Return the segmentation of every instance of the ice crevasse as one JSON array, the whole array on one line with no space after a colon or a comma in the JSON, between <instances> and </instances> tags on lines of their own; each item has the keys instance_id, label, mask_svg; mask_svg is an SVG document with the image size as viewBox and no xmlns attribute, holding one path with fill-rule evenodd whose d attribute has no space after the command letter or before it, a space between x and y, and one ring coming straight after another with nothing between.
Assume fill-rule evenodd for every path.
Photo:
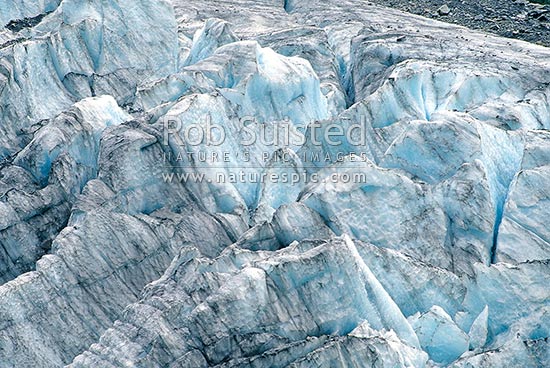
<instances>
[{"instance_id":1,"label":"ice crevasse","mask_svg":"<svg viewBox=\"0 0 550 368\"><path fill-rule=\"evenodd\" d=\"M174 0L48 1L0 0L0 193L0 367L450 367L545 367L550 365L550 259L550 234L545 223L550 211L550 51L544 47L501 38L358 1L258 1ZM188 128L207 129L213 124L223 129L224 139L218 144L189 144ZM280 127L297 139L292 142L245 140L268 130L268 139ZM299 177L300 181L222 180L239 172L251 176ZM333 144L331 132L343 130L339 144ZM203 180L180 180L186 174Z\"/></svg>"}]
</instances>

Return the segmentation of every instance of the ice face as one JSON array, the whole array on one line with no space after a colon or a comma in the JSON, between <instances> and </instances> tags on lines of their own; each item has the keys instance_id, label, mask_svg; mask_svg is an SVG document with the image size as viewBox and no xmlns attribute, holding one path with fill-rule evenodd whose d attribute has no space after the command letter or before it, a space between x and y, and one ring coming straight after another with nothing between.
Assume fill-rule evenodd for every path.
<instances>
[{"instance_id":1,"label":"ice face","mask_svg":"<svg viewBox=\"0 0 550 368\"><path fill-rule=\"evenodd\" d=\"M49 250L52 241L57 233L63 229L69 216L71 207L87 182L97 177L98 171L99 143L102 132L110 125L119 125L131 117L120 109L111 96L81 100L65 113L61 114L35 133L33 140L13 158L14 166L5 168L2 172L5 181L13 180L20 184L3 190L14 191L2 203L2 251L4 255L1 261L0 280L7 281L24 272L29 271L40 257Z\"/></svg>"},{"instance_id":2,"label":"ice face","mask_svg":"<svg viewBox=\"0 0 550 368\"><path fill-rule=\"evenodd\" d=\"M11 2L0 0L0 23L10 25L0 33L0 275L0 367L318 367L365 366L395 367L548 366L550 320L548 204L550 168L550 52L542 47L495 37L353 0L316 2L235 0L230 4L213 0ZM283 127L299 142L242 141L267 128L271 139ZM214 127L216 144L186 133ZM297 177L299 181L227 179L242 172L245 177ZM346 132L335 145L329 133L336 128Z\"/></svg>"},{"instance_id":3,"label":"ice face","mask_svg":"<svg viewBox=\"0 0 550 368\"><path fill-rule=\"evenodd\" d=\"M89 177L81 178L81 186L77 189L80 191L86 182L94 177L98 166L97 162L99 151L99 141L103 132L107 127L120 124L132 118L119 108L112 96L103 96L98 98L90 98L79 101L74 106L75 119L68 119L64 114L35 133L33 139L14 159L15 164L28 170L41 185L46 184L53 166L60 156L66 155L75 161L75 165L80 165L92 173Z\"/></svg>"},{"instance_id":4,"label":"ice face","mask_svg":"<svg viewBox=\"0 0 550 368\"><path fill-rule=\"evenodd\" d=\"M32 127L42 120L53 118L79 100L90 96L112 95L119 104L125 104L133 100L136 87L140 83L159 78L175 72L178 49L176 26L172 7L166 2L125 2L105 4L101 1L84 2L76 1L62 1L56 9L39 24L24 31L25 35L20 42L8 43L0 52L2 60L1 94L2 106L2 157L18 151L32 135Z\"/></svg>"},{"instance_id":5,"label":"ice face","mask_svg":"<svg viewBox=\"0 0 550 368\"><path fill-rule=\"evenodd\" d=\"M548 177L549 168L545 159L549 153L548 135L544 133L535 135L528 133L525 137L525 142L521 167L522 170L517 173L510 187L504 210L503 222L500 227L499 236L499 245L496 256L499 261L507 261L518 262L539 259L546 259L549 235L546 229L536 219L545 217L548 210L547 202L549 198L548 193L549 184ZM511 244L518 244L518 241L522 244L521 248L515 247Z\"/></svg>"},{"instance_id":6,"label":"ice face","mask_svg":"<svg viewBox=\"0 0 550 368\"><path fill-rule=\"evenodd\" d=\"M399 353L413 361L425 362L419 349L416 336L398 309L361 259L349 237L322 244L310 243L295 243L289 247L270 255L264 254L259 258L251 253L246 264L239 266L239 255L232 252L224 252L215 264L200 266L201 260L195 259L192 263L177 260L171 273L182 267L200 267L191 279L178 279L176 287L179 295L188 295L188 298L173 300L186 317L180 319L182 335L176 338L184 344L154 348L146 359L155 359L145 364L171 364L174 355L187 355L186 364L191 365L206 361L214 364L233 359L236 365L246 357L277 354L276 346L281 343L287 346L306 343L315 346L305 348L311 352L317 347L306 337L318 335L349 335L340 342L345 346L352 343L352 337L371 337L356 328L366 319L374 329L387 328L395 331L393 338L381 337L381 343L388 339L398 346L403 346L404 350ZM130 313L118 327L108 331L95 351L83 355L74 361L73 366L81 366L91 364L103 364L101 351L113 351L118 336L137 322L134 318L139 318L139 313ZM155 314L159 321L148 325L142 338L149 339L162 331L158 330L171 306L159 306ZM137 350L125 349L119 357L120 361L132 359ZM136 312L148 307L149 302L145 299L130 308ZM157 291L174 289L163 281L153 286ZM196 339L205 343L198 351L187 343ZM232 352L224 348L229 344L237 344L243 347L237 352ZM194 290L197 283L208 293L200 297ZM333 352L326 352L324 359L338 359ZM331 265L324 272L318 273L319 264ZM184 325L204 325L204 329L185 328ZM322 295L334 295L336 303L330 302ZM225 270L222 275L212 278L212 272ZM390 356L385 359L391 364L399 358ZM340 361L358 359L351 354ZM285 365L284 360L274 364L279 367ZM335 267L344 263L352 267ZM300 313L303 317L295 319L296 313ZM264 344L260 349L254 346L259 343ZM185 260L191 257L187 254L182 256ZM311 311L304 315L299 311ZM248 351L247 345L254 350ZM216 319L221 323L212 323ZM356 292L349 293L350 288Z\"/></svg>"},{"instance_id":7,"label":"ice face","mask_svg":"<svg viewBox=\"0 0 550 368\"><path fill-rule=\"evenodd\" d=\"M438 363L448 364L454 361L468 349L468 335L461 330L444 310L438 306L433 306L430 310L423 314L410 316L409 320L420 340L423 347L434 361Z\"/></svg>"},{"instance_id":8,"label":"ice face","mask_svg":"<svg viewBox=\"0 0 550 368\"><path fill-rule=\"evenodd\" d=\"M218 19L213 18L206 21L203 28L196 32L193 38L193 42L187 58L184 62L184 65L189 65L196 64L197 62L210 56L214 53L216 49L223 45L232 43L239 40L232 31L228 22Z\"/></svg>"},{"instance_id":9,"label":"ice face","mask_svg":"<svg viewBox=\"0 0 550 368\"><path fill-rule=\"evenodd\" d=\"M470 349L479 349L483 347L487 341L488 337L488 307L487 305L474 321L469 331Z\"/></svg>"}]
</instances>

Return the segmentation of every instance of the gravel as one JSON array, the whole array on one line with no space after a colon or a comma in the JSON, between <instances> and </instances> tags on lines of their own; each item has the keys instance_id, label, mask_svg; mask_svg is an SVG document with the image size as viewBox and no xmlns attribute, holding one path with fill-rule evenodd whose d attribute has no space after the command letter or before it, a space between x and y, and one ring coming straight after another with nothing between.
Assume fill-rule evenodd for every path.
<instances>
[{"instance_id":1,"label":"gravel","mask_svg":"<svg viewBox=\"0 0 550 368\"><path fill-rule=\"evenodd\" d=\"M421 1L405 0L369 0L378 4L396 8L401 10L439 20L493 33L506 37L520 39L546 46L550 46L550 0L536 0L537 3L524 0L425 0Z\"/></svg>"}]
</instances>

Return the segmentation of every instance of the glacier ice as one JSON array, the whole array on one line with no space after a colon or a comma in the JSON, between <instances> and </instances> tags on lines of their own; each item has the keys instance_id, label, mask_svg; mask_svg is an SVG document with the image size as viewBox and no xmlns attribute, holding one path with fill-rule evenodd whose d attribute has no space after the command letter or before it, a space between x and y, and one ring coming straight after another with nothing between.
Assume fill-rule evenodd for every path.
<instances>
[{"instance_id":1,"label":"glacier ice","mask_svg":"<svg viewBox=\"0 0 550 368\"><path fill-rule=\"evenodd\" d=\"M423 347L435 362L447 364L453 362L467 350L469 341L468 335L459 328L448 314L440 306L433 306L430 310L420 315L413 315L408 319L417 334Z\"/></svg>"},{"instance_id":2,"label":"glacier ice","mask_svg":"<svg viewBox=\"0 0 550 368\"><path fill-rule=\"evenodd\" d=\"M474 321L469 331L469 338L470 348L475 350L483 347L487 341L488 335L488 307L487 305Z\"/></svg>"},{"instance_id":3,"label":"glacier ice","mask_svg":"<svg viewBox=\"0 0 550 368\"><path fill-rule=\"evenodd\" d=\"M206 21L203 28L196 32L193 38L192 46L186 59L183 64L186 65L191 65L212 55L220 46L238 41L238 37L234 35L228 22L220 19L211 18Z\"/></svg>"},{"instance_id":4,"label":"glacier ice","mask_svg":"<svg viewBox=\"0 0 550 368\"><path fill-rule=\"evenodd\" d=\"M130 116L120 109L113 98L108 95L97 98L88 98L77 103L68 111L59 115L35 133L32 141L13 158L14 166L3 169L5 199L2 203L2 215L3 219L1 240L3 256L1 260L0 280L7 281L24 272L31 270L33 265L50 247L55 237L65 226L70 214L70 210L84 186L98 175L99 140L102 132L110 125L117 125L129 120ZM14 181L18 185L10 186L9 181Z\"/></svg>"},{"instance_id":5,"label":"glacier ice","mask_svg":"<svg viewBox=\"0 0 550 368\"><path fill-rule=\"evenodd\" d=\"M545 225L550 197L550 51L541 46L500 38L359 1L194 0L26 1L0 0L0 171L0 367L346 367L544 367L549 365L550 307L550 234ZM256 141L243 145L247 133L280 128L301 139L293 143ZM191 127L206 129L221 126L226 138L216 146L204 140L192 145L184 132ZM298 177L299 181L222 180L241 171L244 176ZM328 133L336 126L353 132L334 145ZM203 180L180 180L182 174L202 176Z\"/></svg>"},{"instance_id":6,"label":"glacier ice","mask_svg":"<svg viewBox=\"0 0 550 368\"><path fill-rule=\"evenodd\" d=\"M546 259L549 245L550 235L544 225L536 220L545 218L548 214L550 195L550 188L550 167L547 165L530 169L524 169L518 172L512 184L507 198L504 218L500 228L499 237L499 246L497 252L497 260L517 262ZM521 243L521 247L514 246Z\"/></svg>"},{"instance_id":7,"label":"glacier ice","mask_svg":"<svg viewBox=\"0 0 550 368\"><path fill-rule=\"evenodd\" d=\"M365 319L376 329L385 328L396 331L393 340L408 347L411 356L420 355L416 336L401 313L362 260L350 239L344 238L325 243L296 243L270 256L266 254L248 255L246 263L240 265L238 250L226 251L213 263L193 258L189 251L168 270L173 275L165 275L163 280L155 284L147 296L136 305L132 306L126 320L106 333L92 350L75 359L73 367L101 364L107 351L119 361L134 360L139 353L139 345L146 341L153 346L143 364L164 366L172 364L175 356L181 356L179 363L185 366L205 366L200 361L215 365L231 359L277 353L278 346L301 342L309 336L359 335L355 328ZM130 337L127 332L139 326L140 310L154 308L157 322L149 324L143 333ZM159 305L148 299L159 293L173 293L177 291L189 297L172 299L176 305ZM164 334L161 326L167 323L182 332L170 337L174 342L166 346L152 343ZM194 276L174 279L175 273L184 275L182 267L198 269ZM128 344L137 348L120 351L118 341L122 336L129 339ZM169 322L167 314L176 307L179 311L179 321ZM322 263L328 266L322 274L317 271ZM197 293L197 283L204 292ZM335 295L328 299L322 295ZM239 347L235 350L227 348L231 346ZM350 287L355 293L347 293ZM274 366L283 366L282 361ZM351 267L340 267L343 263ZM203 326L197 329L190 326Z\"/></svg>"},{"instance_id":8,"label":"glacier ice","mask_svg":"<svg viewBox=\"0 0 550 368\"><path fill-rule=\"evenodd\" d=\"M17 22L30 21L31 24L41 20L44 15L53 11L59 6L60 0L44 0L37 2L21 0L6 0L1 3L2 12L0 14L0 24L2 27L7 26L12 29L16 29L20 28Z\"/></svg>"},{"instance_id":9,"label":"glacier ice","mask_svg":"<svg viewBox=\"0 0 550 368\"><path fill-rule=\"evenodd\" d=\"M103 95L112 95L120 105L131 102L138 84L165 76L175 71L178 48L177 27L172 8L168 2L160 1L150 2L146 1L134 2L126 1L107 3L100 1L83 2L75 0L61 2L57 8L16 42L0 49L2 64L0 80L2 107L2 149L0 156L4 157L20 149L32 135L32 129L42 120L52 118L82 98Z\"/></svg>"}]
</instances>

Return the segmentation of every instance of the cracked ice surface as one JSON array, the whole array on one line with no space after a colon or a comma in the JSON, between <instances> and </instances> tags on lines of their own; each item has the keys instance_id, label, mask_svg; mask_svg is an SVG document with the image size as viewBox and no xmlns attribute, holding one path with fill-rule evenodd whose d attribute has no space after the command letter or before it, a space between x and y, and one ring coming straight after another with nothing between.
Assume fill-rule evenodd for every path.
<instances>
[{"instance_id":1,"label":"cracked ice surface","mask_svg":"<svg viewBox=\"0 0 550 368\"><path fill-rule=\"evenodd\" d=\"M0 0L0 24L9 25L0 35L0 367L371 367L549 367L550 303L550 234L545 223L550 211L550 50L527 43L499 38L358 1L195 0L29 1ZM299 143L242 145L243 131L259 132L264 126L285 126L303 141ZM186 127L221 125L227 136L221 145L179 145ZM218 181L216 171L228 176L238 168L249 174L301 175L301 183ZM333 146L325 134L336 126L348 128L364 124L364 141L347 135L341 145ZM185 153L206 151L231 155L231 161L192 160ZM204 174L209 182L165 180L167 174ZM176 119L182 129L166 138L167 120ZM344 177L362 173L364 180L349 182ZM311 154L328 159L308 161ZM319 142L310 134L317 127Z\"/></svg>"}]
</instances>

